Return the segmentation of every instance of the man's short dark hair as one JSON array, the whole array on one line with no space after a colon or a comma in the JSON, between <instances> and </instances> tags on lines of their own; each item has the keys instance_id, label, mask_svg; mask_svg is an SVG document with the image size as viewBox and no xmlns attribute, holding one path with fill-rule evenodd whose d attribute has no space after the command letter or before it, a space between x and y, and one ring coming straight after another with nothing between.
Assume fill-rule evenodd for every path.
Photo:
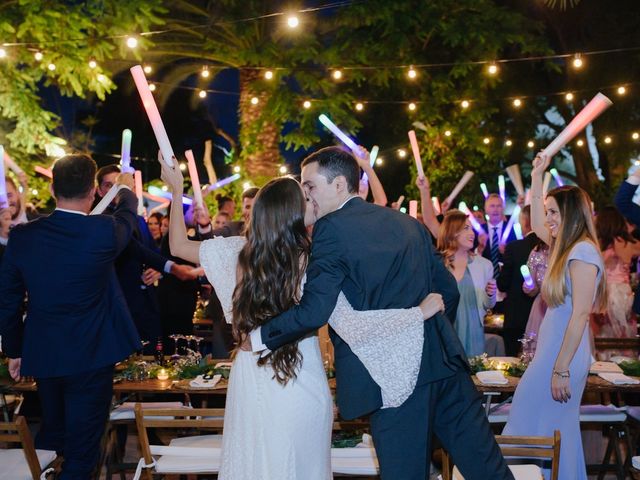
<instances>
[{"instance_id":1,"label":"man's short dark hair","mask_svg":"<svg viewBox=\"0 0 640 480\"><path fill-rule=\"evenodd\" d=\"M114 173L120 173L120 167L115 164L109 164L111 165L104 166L98 169L96 176L96 181L99 187L100 186L105 176Z\"/></svg>"},{"instance_id":2,"label":"man's short dark hair","mask_svg":"<svg viewBox=\"0 0 640 480\"><path fill-rule=\"evenodd\" d=\"M325 147L305 158L302 163L302 167L310 164L314 162L318 163L320 173L327 178L328 183L332 183L337 176L344 176L347 183L347 188L349 193L356 193L359 191L360 169L358 164L354 157L349 153L338 147Z\"/></svg>"},{"instance_id":3,"label":"man's short dark hair","mask_svg":"<svg viewBox=\"0 0 640 480\"><path fill-rule=\"evenodd\" d=\"M260 188L256 187L250 187L242 192L242 199L248 198L252 198L251 199L255 198Z\"/></svg>"},{"instance_id":4,"label":"man's short dark hair","mask_svg":"<svg viewBox=\"0 0 640 480\"><path fill-rule=\"evenodd\" d=\"M73 199L86 197L94 187L97 167L95 161L88 156L83 154L73 154L64 156L56 161L52 168L53 178L53 189L56 198Z\"/></svg>"}]
</instances>

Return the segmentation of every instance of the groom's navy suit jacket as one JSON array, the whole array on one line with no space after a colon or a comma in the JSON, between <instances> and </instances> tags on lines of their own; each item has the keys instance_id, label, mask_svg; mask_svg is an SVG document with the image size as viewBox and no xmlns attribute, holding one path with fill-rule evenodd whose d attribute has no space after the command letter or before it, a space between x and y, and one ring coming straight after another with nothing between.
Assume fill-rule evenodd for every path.
<instances>
[{"instance_id":1,"label":"groom's navy suit jacket","mask_svg":"<svg viewBox=\"0 0 640 480\"><path fill-rule=\"evenodd\" d=\"M129 242L136 223L137 199L131 191L124 189L115 197L118 204L113 216L102 215L88 216L56 210L51 215L14 228L11 233L0 271L0 331L4 353L11 358L22 358L21 375L42 378L74 375L114 364L140 348L141 344L116 276L114 261ZM27 312L24 324L19 312L26 292L28 296Z\"/></svg>"},{"instance_id":2,"label":"groom's navy suit jacket","mask_svg":"<svg viewBox=\"0 0 640 480\"><path fill-rule=\"evenodd\" d=\"M357 197L348 201L342 208L323 217L314 226L312 250L303 297L298 305L271 320L261 328L262 340L270 350L293 341L310 331L317 329L327 322L336 304L338 296L341 290L355 310L367 310L416 307L428 293L437 292L443 295L449 318L454 319L459 297L456 281L434 250L428 233L424 226L409 216L391 209L370 204ZM331 331L334 346L337 387L337 401L341 416L346 419L354 418L374 411L382 406L380 389L357 357L340 337ZM449 377L466 364L464 350L448 318L441 313L425 322L422 362L418 380L419 385Z\"/></svg>"}]
</instances>

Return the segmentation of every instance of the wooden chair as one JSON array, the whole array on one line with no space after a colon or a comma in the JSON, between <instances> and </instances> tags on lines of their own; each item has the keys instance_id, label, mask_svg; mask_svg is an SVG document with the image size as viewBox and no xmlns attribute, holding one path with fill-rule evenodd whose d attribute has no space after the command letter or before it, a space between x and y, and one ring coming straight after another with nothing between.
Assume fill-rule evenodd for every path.
<instances>
[{"instance_id":1,"label":"wooden chair","mask_svg":"<svg viewBox=\"0 0 640 480\"><path fill-rule=\"evenodd\" d=\"M558 480L559 457L561 440L560 436L560 432L556 430L553 437L515 436L496 436L496 440L502 451L504 457L516 457L541 460L551 460L551 480ZM444 452L443 456L442 473L443 480L463 480L463 478L454 466L448 453ZM524 471L525 469L520 467L528 467L528 465L514 465L510 467L516 480L520 480L520 478L531 478L529 473Z\"/></svg>"},{"instance_id":2,"label":"wooden chair","mask_svg":"<svg viewBox=\"0 0 640 480\"><path fill-rule=\"evenodd\" d=\"M24 480L33 479L39 479L43 470L47 468L56 458L56 453L52 451L40 450L36 450L25 418L21 416L17 416L13 422L4 422L0 423L0 442L17 443L21 445L21 449L13 448L0 450L0 465L3 467L0 470L0 479Z\"/></svg>"},{"instance_id":3,"label":"wooden chair","mask_svg":"<svg viewBox=\"0 0 640 480\"><path fill-rule=\"evenodd\" d=\"M142 473L146 479L152 479L152 473L173 475L182 474L209 474L218 472L220 465L221 435L199 435L187 437L175 438L167 445L150 445L147 428L213 430L219 433L223 431L224 415L224 409L197 408L145 409L138 403L134 408L136 422L142 455L136 474L136 479ZM154 455L159 457L154 460Z\"/></svg>"}]
</instances>

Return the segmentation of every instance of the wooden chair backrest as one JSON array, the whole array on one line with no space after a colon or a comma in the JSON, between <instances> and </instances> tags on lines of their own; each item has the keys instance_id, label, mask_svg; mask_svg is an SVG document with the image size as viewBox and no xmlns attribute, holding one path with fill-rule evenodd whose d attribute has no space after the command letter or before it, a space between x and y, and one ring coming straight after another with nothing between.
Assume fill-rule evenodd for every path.
<instances>
[{"instance_id":1,"label":"wooden chair backrest","mask_svg":"<svg viewBox=\"0 0 640 480\"><path fill-rule=\"evenodd\" d=\"M0 422L0 442L5 442L20 443L27 463L30 471L33 478L40 478L41 472L40 464L36 454L31 434L28 427L26 420L23 416L16 416L13 422Z\"/></svg>"}]
</instances>

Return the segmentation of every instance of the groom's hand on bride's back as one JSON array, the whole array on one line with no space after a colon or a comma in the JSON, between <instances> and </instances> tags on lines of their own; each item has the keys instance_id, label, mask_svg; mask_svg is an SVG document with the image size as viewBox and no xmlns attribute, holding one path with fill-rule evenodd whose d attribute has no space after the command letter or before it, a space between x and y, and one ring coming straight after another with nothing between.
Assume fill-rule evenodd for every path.
<instances>
[{"instance_id":1,"label":"groom's hand on bride's back","mask_svg":"<svg viewBox=\"0 0 640 480\"><path fill-rule=\"evenodd\" d=\"M442 295L437 293L431 293L423 299L419 306L423 314L423 317L425 320L430 318L440 312L444 312L445 307Z\"/></svg>"}]
</instances>

